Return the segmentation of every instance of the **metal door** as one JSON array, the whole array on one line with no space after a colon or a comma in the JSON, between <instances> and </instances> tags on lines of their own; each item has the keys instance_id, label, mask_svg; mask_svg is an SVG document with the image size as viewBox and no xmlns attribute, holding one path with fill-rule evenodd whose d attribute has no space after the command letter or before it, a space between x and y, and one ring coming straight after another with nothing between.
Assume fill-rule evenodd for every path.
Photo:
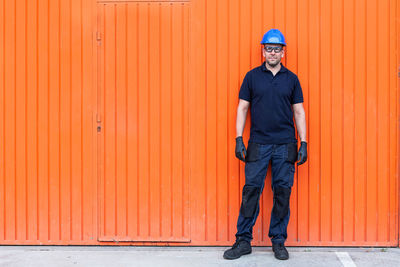
<instances>
[{"instance_id":1,"label":"metal door","mask_svg":"<svg viewBox=\"0 0 400 267\"><path fill-rule=\"evenodd\" d=\"M98 24L99 94L98 98L99 114L98 121L99 159L99 189L100 241L173 241L190 242L189 215L188 128L188 114L187 95L189 3L141 2L126 2L122 3L98 3Z\"/></svg>"}]
</instances>

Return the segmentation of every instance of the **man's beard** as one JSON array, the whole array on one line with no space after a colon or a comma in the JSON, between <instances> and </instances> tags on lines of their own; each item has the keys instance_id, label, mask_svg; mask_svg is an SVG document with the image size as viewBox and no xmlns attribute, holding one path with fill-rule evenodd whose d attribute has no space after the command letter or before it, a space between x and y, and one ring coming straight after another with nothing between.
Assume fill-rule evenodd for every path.
<instances>
[{"instance_id":1,"label":"man's beard","mask_svg":"<svg viewBox=\"0 0 400 267\"><path fill-rule=\"evenodd\" d=\"M271 67L273 68L277 66L279 63L280 65L280 61L279 59L276 63L272 63L268 60L267 59L267 64Z\"/></svg>"}]
</instances>

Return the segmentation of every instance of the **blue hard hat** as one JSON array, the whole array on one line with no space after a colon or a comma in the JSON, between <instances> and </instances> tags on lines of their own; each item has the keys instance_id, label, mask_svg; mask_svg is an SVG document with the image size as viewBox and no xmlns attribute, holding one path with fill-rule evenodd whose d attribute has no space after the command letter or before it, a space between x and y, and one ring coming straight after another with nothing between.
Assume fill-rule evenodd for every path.
<instances>
[{"instance_id":1,"label":"blue hard hat","mask_svg":"<svg viewBox=\"0 0 400 267\"><path fill-rule=\"evenodd\" d=\"M284 35L277 29L272 29L265 33L262 39L261 44L280 44L284 46L286 46Z\"/></svg>"}]
</instances>

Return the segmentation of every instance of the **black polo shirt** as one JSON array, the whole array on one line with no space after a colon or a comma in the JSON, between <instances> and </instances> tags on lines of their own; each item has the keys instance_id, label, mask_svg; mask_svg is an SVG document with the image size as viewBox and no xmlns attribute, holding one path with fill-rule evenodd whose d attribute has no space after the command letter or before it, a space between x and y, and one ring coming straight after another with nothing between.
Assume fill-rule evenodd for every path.
<instances>
[{"instance_id":1,"label":"black polo shirt","mask_svg":"<svg viewBox=\"0 0 400 267\"><path fill-rule=\"evenodd\" d=\"M251 126L249 142L264 144L280 144L296 142L295 129L294 129L292 104L303 102L302 90L297 76L282 65L280 71L274 76L265 66L265 61L262 65L253 69L246 74L239 92L239 98L250 102Z\"/></svg>"}]
</instances>

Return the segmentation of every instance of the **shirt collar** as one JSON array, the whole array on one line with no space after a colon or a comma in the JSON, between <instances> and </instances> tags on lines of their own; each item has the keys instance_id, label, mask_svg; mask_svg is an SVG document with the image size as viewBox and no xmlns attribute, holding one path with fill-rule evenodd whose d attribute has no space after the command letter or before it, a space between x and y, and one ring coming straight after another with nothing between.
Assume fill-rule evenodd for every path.
<instances>
[{"instance_id":1,"label":"shirt collar","mask_svg":"<svg viewBox=\"0 0 400 267\"><path fill-rule=\"evenodd\" d=\"M281 68L278 73L281 72L286 72L287 70L287 69L281 62L280 65L281 63ZM270 71L266 68L265 64L265 61L264 61L261 66L261 69L264 71Z\"/></svg>"}]
</instances>

